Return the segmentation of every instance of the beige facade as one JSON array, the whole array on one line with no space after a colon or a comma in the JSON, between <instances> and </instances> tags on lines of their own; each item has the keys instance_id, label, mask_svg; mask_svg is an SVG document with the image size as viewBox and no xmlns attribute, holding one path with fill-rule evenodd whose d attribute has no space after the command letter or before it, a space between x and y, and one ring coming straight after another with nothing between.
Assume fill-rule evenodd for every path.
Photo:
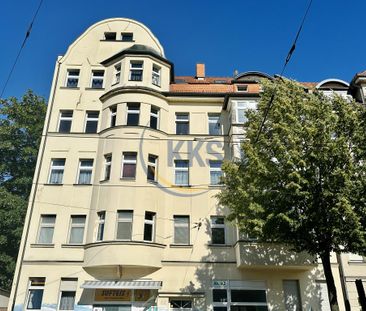
<instances>
[{"instance_id":1,"label":"beige facade","mask_svg":"<svg viewBox=\"0 0 366 311\"><path fill-rule=\"evenodd\" d=\"M224 220L228 211L217 203L215 196L219 190L220 161L240 157L240 141L245 138L241 126L246 109L254 108L259 95L258 79L272 77L253 72L240 75L233 81L227 78L206 80L204 67L200 65L195 84L182 83L174 75L174 65L165 58L164 50L155 36L143 25L130 19L116 18L99 22L84 32L57 61L34 181L8 310L92 310L96 311L125 310L260 310L328 310L324 276L318 263L307 254L296 254L283 247L256 243L238 233L234 224ZM352 261L344 254L343 262L353 310L358 310L353 279L362 275L364 260ZM336 256L332 259L341 310L344 304L338 262Z\"/></svg>"}]
</instances>

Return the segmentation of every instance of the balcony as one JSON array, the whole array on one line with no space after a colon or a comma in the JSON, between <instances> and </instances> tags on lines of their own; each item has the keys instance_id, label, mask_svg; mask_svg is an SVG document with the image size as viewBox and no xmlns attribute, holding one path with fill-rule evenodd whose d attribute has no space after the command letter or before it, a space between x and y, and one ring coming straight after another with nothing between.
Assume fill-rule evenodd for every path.
<instances>
[{"instance_id":1,"label":"balcony","mask_svg":"<svg viewBox=\"0 0 366 311\"><path fill-rule=\"evenodd\" d=\"M316 262L315 257L305 252L297 253L293 251L289 250L289 248L283 245L271 243L260 243L249 241L244 241L240 240L234 245L235 249L237 265L238 268L246 269L253 268L263 269L265 268L306 270L311 269L317 265Z\"/></svg>"},{"instance_id":2,"label":"balcony","mask_svg":"<svg viewBox=\"0 0 366 311\"><path fill-rule=\"evenodd\" d=\"M136 241L104 241L87 244L85 245L84 268L101 267L111 266L134 267L161 268L162 264L161 263L163 250L165 245L157 243L151 243Z\"/></svg>"}]
</instances>

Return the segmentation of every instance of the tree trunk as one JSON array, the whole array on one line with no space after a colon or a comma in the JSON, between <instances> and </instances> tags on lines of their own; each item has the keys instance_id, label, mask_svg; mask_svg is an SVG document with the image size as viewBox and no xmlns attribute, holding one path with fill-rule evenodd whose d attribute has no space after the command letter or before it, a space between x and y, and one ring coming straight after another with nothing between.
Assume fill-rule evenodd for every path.
<instances>
[{"instance_id":1,"label":"tree trunk","mask_svg":"<svg viewBox=\"0 0 366 311\"><path fill-rule=\"evenodd\" d=\"M337 294L334 280L331 268L330 257L330 252L326 252L320 255L322 262L324 272L326 280L330 305L332 311L339 311L339 308L337 298Z\"/></svg>"}]
</instances>

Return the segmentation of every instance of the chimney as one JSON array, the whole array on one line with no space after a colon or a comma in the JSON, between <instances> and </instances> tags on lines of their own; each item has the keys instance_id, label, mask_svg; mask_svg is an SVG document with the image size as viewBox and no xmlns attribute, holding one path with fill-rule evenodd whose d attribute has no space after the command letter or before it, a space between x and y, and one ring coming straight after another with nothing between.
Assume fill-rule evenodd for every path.
<instances>
[{"instance_id":1,"label":"chimney","mask_svg":"<svg viewBox=\"0 0 366 311\"><path fill-rule=\"evenodd\" d=\"M204 80L205 78L205 64L201 63L197 63L196 66L196 79L200 80Z\"/></svg>"}]
</instances>

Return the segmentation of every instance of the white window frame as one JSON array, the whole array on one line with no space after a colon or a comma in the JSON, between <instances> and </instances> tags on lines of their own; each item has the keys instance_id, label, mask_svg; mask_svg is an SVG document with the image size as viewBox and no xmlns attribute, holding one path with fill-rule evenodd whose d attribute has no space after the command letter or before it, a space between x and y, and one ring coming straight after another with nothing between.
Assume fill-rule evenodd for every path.
<instances>
[{"instance_id":1,"label":"white window frame","mask_svg":"<svg viewBox=\"0 0 366 311\"><path fill-rule=\"evenodd\" d=\"M46 278L42 277L36 278L38 277L30 277L28 281L28 289L26 301L25 308L25 310L29 310L33 311L38 310L42 310L40 309L28 309L28 307L30 296L30 291L33 290L43 290L42 298L41 303L41 307L44 298L44 294L45 284ZM31 285L33 279L44 279L44 284L42 285Z\"/></svg>"},{"instance_id":2,"label":"white window frame","mask_svg":"<svg viewBox=\"0 0 366 311\"><path fill-rule=\"evenodd\" d=\"M237 87L237 92L241 92L245 93L243 92L248 92L248 85L246 84L239 84L235 87ZM242 88L245 87L245 90L240 90L240 88Z\"/></svg>"},{"instance_id":3,"label":"white window frame","mask_svg":"<svg viewBox=\"0 0 366 311\"><path fill-rule=\"evenodd\" d=\"M121 178L126 179L136 179L137 171L137 152L123 152L122 155L122 161L121 174ZM124 166L126 164L134 164L135 166L135 176L133 177L125 177L123 176ZM134 155L135 157L135 159L125 159L126 156L131 156L129 155Z\"/></svg>"},{"instance_id":4,"label":"white window frame","mask_svg":"<svg viewBox=\"0 0 366 311\"><path fill-rule=\"evenodd\" d=\"M152 69L152 84L159 87L161 86L161 67L155 64L153 64ZM157 82L157 83L154 82L156 78Z\"/></svg>"},{"instance_id":5,"label":"white window frame","mask_svg":"<svg viewBox=\"0 0 366 311\"><path fill-rule=\"evenodd\" d=\"M103 89L104 87L104 79L105 71L102 69L93 69L92 71L90 83L90 88L97 89ZM99 88L93 87L93 81L96 80L101 80L102 82L102 86ZM101 72L104 74L101 76L97 76L93 75L97 72Z\"/></svg>"},{"instance_id":6,"label":"white window frame","mask_svg":"<svg viewBox=\"0 0 366 311\"><path fill-rule=\"evenodd\" d=\"M55 232L56 216L57 218L56 214L41 214L40 216L40 220L39 225L37 237L37 244L44 244L48 245L49 244L53 244L54 232ZM40 242L40 237L42 229L43 228L52 228L53 230L52 237L51 241L46 243L42 242ZM52 223L43 223L43 217L47 217L48 216L53 216L54 222Z\"/></svg>"},{"instance_id":7,"label":"white window frame","mask_svg":"<svg viewBox=\"0 0 366 311\"><path fill-rule=\"evenodd\" d=\"M150 128L151 126L151 117L152 117L156 118L157 122L157 126L156 128L158 131L160 124L159 119L160 113L160 109L157 107L152 105L150 109ZM156 113L152 112L152 109L155 109L157 112Z\"/></svg>"},{"instance_id":8,"label":"white window frame","mask_svg":"<svg viewBox=\"0 0 366 311\"><path fill-rule=\"evenodd\" d=\"M190 237L191 239L190 232L190 216L186 215L174 215L173 218L174 227L173 236L173 240L174 244L179 245L190 245ZM187 230L188 238L187 236L188 243L177 243L175 239L175 229L180 227L187 228ZM186 223L176 223L175 219L177 219L178 218L184 218L188 219L188 222Z\"/></svg>"},{"instance_id":9,"label":"white window frame","mask_svg":"<svg viewBox=\"0 0 366 311\"><path fill-rule=\"evenodd\" d=\"M176 130L176 134L179 135L188 135L190 134L190 130L189 113L179 112L178 111L175 115ZM189 133L185 134L178 134L177 131L177 124L179 123L186 123L188 127L188 131L187 132ZM186 114L187 118L185 119L179 119L176 117L181 116L185 116Z\"/></svg>"},{"instance_id":10,"label":"white window frame","mask_svg":"<svg viewBox=\"0 0 366 311\"><path fill-rule=\"evenodd\" d=\"M223 216L215 215L210 217L211 235L211 244L217 245L227 245L227 230L225 222L225 217ZM224 229L224 240L225 240L223 244L219 243L221 244L214 243L216 244L213 243L213 230L211 230L215 228L222 229ZM214 218L223 218L224 220L224 224L215 224L213 221Z\"/></svg>"},{"instance_id":11,"label":"white window frame","mask_svg":"<svg viewBox=\"0 0 366 311\"><path fill-rule=\"evenodd\" d=\"M127 103L127 108L126 121L126 125L128 125L128 117L131 113L131 115L137 114L138 116L138 124L136 125L129 125L132 126L138 126L140 122L140 115L141 105L140 103L130 102L131 103ZM130 109L133 107L138 107L138 109Z\"/></svg>"},{"instance_id":12,"label":"white window frame","mask_svg":"<svg viewBox=\"0 0 366 311\"><path fill-rule=\"evenodd\" d=\"M119 63L114 66L114 67L113 84L117 84L121 82L121 63Z\"/></svg>"},{"instance_id":13,"label":"white window frame","mask_svg":"<svg viewBox=\"0 0 366 311\"><path fill-rule=\"evenodd\" d=\"M59 133L60 131L60 126L62 121L70 121L70 131L68 132L60 132L63 133L67 133L71 132L72 121L73 117L73 110L60 110L59 115L59 119L57 129ZM66 116L66 117L61 115L64 113L68 113L66 112L71 112L71 117Z\"/></svg>"},{"instance_id":14,"label":"white window frame","mask_svg":"<svg viewBox=\"0 0 366 311\"><path fill-rule=\"evenodd\" d=\"M98 219L97 220L96 240L98 242L103 241L104 239L105 229L105 225L106 211L98 211L97 214ZM103 230L102 239L99 239L100 231L100 229L103 224ZM101 217L103 214L103 218Z\"/></svg>"},{"instance_id":15,"label":"white window frame","mask_svg":"<svg viewBox=\"0 0 366 311\"><path fill-rule=\"evenodd\" d=\"M217 186L221 185L219 181L219 183L212 183L212 178L211 173L214 172L221 172L221 177L222 175L222 169L221 167L223 163L222 164L222 160L209 160L210 170L210 185ZM219 163L220 161L221 165L220 167L213 167L212 168L211 163Z\"/></svg>"},{"instance_id":16,"label":"white window frame","mask_svg":"<svg viewBox=\"0 0 366 311\"><path fill-rule=\"evenodd\" d=\"M48 183L51 184L63 184L63 181L65 169L66 159L64 158L52 158L51 160L50 173L49 171ZM60 183L51 183L51 178L53 170L62 170L62 179ZM54 165L54 161L58 161L56 160L64 160L64 165L60 166L58 165Z\"/></svg>"},{"instance_id":17,"label":"white window frame","mask_svg":"<svg viewBox=\"0 0 366 311\"><path fill-rule=\"evenodd\" d=\"M138 82L144 81L143 80L143 72L144 62L139 60L132 60L130 61L129 72L129 81ZM141 80L132 80L132 72L134 71L140 71L141 73ZM140 67L135 67L133 66L137 64L142 66Z\"/></svg>"},{"instance_id":18,"label":"white window frame","mask_svg":"<svg viewBox=\"0 0 366 311\"><path fill-rule=\"evenodd\" d=\"M85 237L86 219L86 215L71 215L70 218L69 232L68 236L67 243L71 245L79 245L84 243ZM73 228L83 228L83 235L82 242L80 243L71 242L70 240L71 238L71 233ZM84 223L82 224L78 224L80 223L73 224L73 218L77 218L75 217L83 217L84 219Z\"/></svg>"},{"instance_id":19,"label":"white window frame","mask_svg":"<svg viewBox=\"0 0 366 311\"><path fill-rule=\"evenodd\" d=\"M82 158L84 159L79 159L78 170L77 178L76 182L79 186L80 185L84 183L80 183L80 174L82 170L85 171L91 171L90 183L89 183L85 185L92 184L93 174L94 159L90 159ZM90 166L83 166L82 168L81 163L83 161L92 161L92 165Z\"/></svg>"},{"instance_id":20,"label":"white window frame","mask_svg":"<svg viewBox=\"0 0 366 311\"><path fill-rule=\"evenodd\" d=\"M70 68L68 69L67 70L66 79L65 83L65 87L70 88L77 88L79 87L80 77L80 69L76 68ZM73 86L68 86L68 82L70 78L73 79L77 79L77 82L76 86L72 87ZM74 75L70 73L73 71L78 71L78 75Z\"/></svg>"},{"instance_id":21,"label":"white window frame","mask_svg":"<svg viewBox=\"0 0 366 311\"><path fill-rule=\"evenodd\" d=\"M189 160L185 160L177 159L174 162L174 179L173 184L177 186L189 186L190 182L189 165L190 165ZM180 171L181 172L187 172L188 176L187 181L188 179L188 183L186 184L176 184L176 173ZM177 161L184 161L188 163L187 167L177 167L176 165Z\"/></svg>"},{"instance_id":22,"label":"white window frame","mask_svg":"<svg viewBox=\"0 0 366 311\"><path fill-rule=\"evenodd\" d=\"M103 180L110 180L111 174L112 155L111 153L104 155L104 165ZM107 168L109 168L109 175L107 179L106 177Z\"/></svg>"},{"instance_id":23,"label":"white window frame","mask_svg":"<svg viewBox=\"0 0 366 311\"><path fill-rule=\"evenodd\" d=\"M96 132L95 133L99 132L98 131L99 119L99 111L89 110L87 111L86 112L86 116L84 128L84 132L86 133L87 123L90 122L96 122L97 124L96 128ZM89 113L93 113L91 112L96 112L98 113L98 117L89 117Z\"/></svg>"},{"instance_id":24,"label":"white window frame","mask_svg":"<svg viewBox=\"0 0 366 311\"><path fill-rule=\"evenodd\" d=\"M143 237L144 239L145 232L145 225L147 224L151 224L152 226L152 239L150 240L143 240L146 242L155 242L155 231L156 213L154 212L147 211L145 212L144 221L144 226ZM146 219L146 213L150 213L153 214L153 218L152 220Z\"/></svg>"},{"instance_id":25,"label":"white window frame","mask_svg":"<svg viewBox=\"0 0 366 311\"><path fill-rule=\"evenodd\" d=\"M117 106L115 105L110 107L109 108L109 115L110 113L109 126L111 127L115 127L117 124ZM112 124L112 121L114 117L115 121L113 126Z\"/></svg>"},{"instance_id":26,"label":"white window frame","mask_svg":"<svg viewBox=\"0 0 366 311\"><path fill-rule=\"evenodd\" d=\"M115 234L115 238L116 240L125 241L131 241L132 239L133 227L133 223L134 215L133 210L118 210L117 213L117 217ZM126 223L131 224L131 237L128 239L124 239L118 238L118 227L120 223ZM132 216L130 218L126 217L124 217L120 218L120 213L128 213Z\"/></svg>"},{"instance_id":27,"label":"white window frame","mask_svg":"<svg viewBox=\"0 0 366 311\"><path fill-rule=\"evenodd\" d=\"M218 113L209 113L208 116L209 135L213 135L214 136L218 135L222 135L222 127L220 121L220 114ZM210 124L215 124L215 126L218 122L219 126L219 134L211 134L210 131ZM218 117L218 119L216 123L216 120L212 120L213 117Z\"/></svg>"}]
</instances>

